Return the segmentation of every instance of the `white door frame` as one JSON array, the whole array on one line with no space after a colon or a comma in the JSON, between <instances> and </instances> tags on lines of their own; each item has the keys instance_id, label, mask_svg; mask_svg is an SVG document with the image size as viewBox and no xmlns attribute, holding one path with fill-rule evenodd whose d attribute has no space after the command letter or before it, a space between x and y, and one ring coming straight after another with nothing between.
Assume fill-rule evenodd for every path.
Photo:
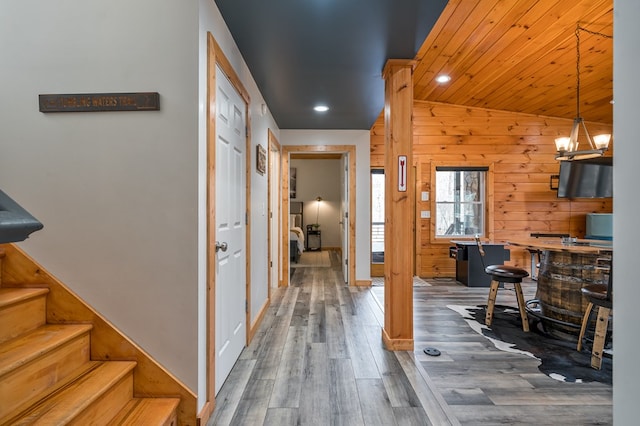
<instances>
[{"instance_id":1,"label":"white door frame","mask_svg":"<svg viewBox=\"0 0 640 426\"><path fill-rule=\"evenodd\" d=\"M215 407L215 270L216 261L215 246L216 241L215 230L215 155L216 135L215 126L216 64L221 68L245 102L247 119L246 146L247 165L246 170L246 209L250 212L250 189L251 185L250 176L250 117L249 112L250 98L248 93L235 71L210 32L207 35L207 166L207 314L207 341L206 358L207 378L205 404L197 417L206 421L211 415ZM245 244L246 260L246 292L247 304L250 305L250 227L247 223ZM246 325L250 324L249 312L246 311ZM247 331L246 342L249 337L249 326Z\"/></svg>"},{"instance_id":2,"label":"white door frame","mask_svg":"<svg viewBox=\"0 0 640 426\"><path fill-rule=\"evenodd\" d=\"M355 273L356 263L355 251L356 249L355 227L356 209L355 194L356 172L356 145L286 145L282 147L282 213L282 258L281 258L283 286L289 286L289 231L289 182L290 154L295 153L313 153L318 154L323 153L348 154L349 162L348 180L349 184L349 216L348 225L349 235L348 260L349 278L348 285L356 285Z\"/></svg>"}]
</instances>

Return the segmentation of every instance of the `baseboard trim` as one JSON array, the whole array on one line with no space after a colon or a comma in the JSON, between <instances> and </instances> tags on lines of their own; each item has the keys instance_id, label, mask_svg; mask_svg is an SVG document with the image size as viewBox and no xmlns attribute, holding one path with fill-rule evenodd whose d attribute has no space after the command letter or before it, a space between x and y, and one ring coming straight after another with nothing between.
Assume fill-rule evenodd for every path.
<instances>
[{"instance_id":1,"label":"baseboard trim","mask_svg":"<svg viewBox=\"0 0 640 426\"><path fill-rule=\"evenodd\" d=\"M198 415L196 419L196 426L203 426L207 424L213 413L215 409L215 402L207 401L202 409Z\"/></svg>"},{"instance_id":2,"label":"baseboard trim","mask_svg":"<svg viewBox=\"0 0 640 426\"><path fill-rule=\"evenodd\" d=\"M258 329L270 305L270 301L271 300L267 299L262 306L259 311L254 320L251 324L247 338L247 346L249 345Z\"/></svg>"},{"instance_id":3,"label":"baseboard trim","mask_svg":"<svg viewBox=\"0 0 640 426\"><path fill-rule=\"evenodd\" d=\"M370 280L355 280L355 281L354 285L360 287L370 287L372 284L372 280L368 279Z\"/></svg>"},{"instance_id":4,"label":"baseboard trim","mask_svg":"<svg viewBox=\"0 0 640 426\"><path fill-rule=\"evenodd\" d=\"M391 339L384 328L382 328L382 339L386 349L392 351L414 351L414 339Z\"/></svg>"}]
</instances>

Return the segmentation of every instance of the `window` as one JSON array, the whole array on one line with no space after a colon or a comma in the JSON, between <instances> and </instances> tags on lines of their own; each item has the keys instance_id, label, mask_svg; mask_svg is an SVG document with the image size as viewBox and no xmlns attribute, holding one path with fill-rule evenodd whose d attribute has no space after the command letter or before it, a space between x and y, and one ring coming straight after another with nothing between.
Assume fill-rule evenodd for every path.
<instances>
[{"instance_id":1,"label":"window","mask_svg":"<svg viewBox=\"0 0 640 426\"><path fill-rule=\"evenodd\" d=\"M436 203L435 228L436 237L460 236L467 237L472 237L477 234L485 236L485 223L486 177L489 167L447 167L437 166L435 174Z\"/></svg>"},{"instance_id":2,"label":"window","mask_svg":"<svg viewBox=\"0 0 640 426\"><path fill-rule=\"evenodd\" d=\"M385 214L384 208L385 206L385 177L383 169L371 169L371 225L372 263L384 263L384 236Z\"/></svg>"}]
</instances>

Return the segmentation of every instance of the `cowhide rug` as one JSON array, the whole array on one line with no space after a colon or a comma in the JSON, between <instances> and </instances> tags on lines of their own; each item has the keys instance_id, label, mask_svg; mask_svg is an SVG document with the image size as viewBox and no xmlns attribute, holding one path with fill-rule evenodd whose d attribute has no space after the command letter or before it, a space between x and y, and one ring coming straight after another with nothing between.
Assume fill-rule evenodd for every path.
<instances>
[{"instance_id":1,"label":"cowhide rug","mask_svg":"<svg viewBox=\"0 0 640 426\"><path fill-rule=\"evenodd\" d=\"M553 337L544 331L538 320L530 318L531 323L530 332L526 333L522 330L519 313L515 308L496 305L494 311L494 319L490 329L485 324L486 306L470 306L448 305L448 308L457 312L462 316L472 329L492 342L497 349L535 358L540 361L539 370L550 377L559 381L580 383L589 382L597 382L612 384L612 359L607 357L603 358L601 370L596 370L590 367L591 351L590 344L580 352L576 351L577 336L572 340L565 340Z\"/></svg>"}]
</instances>

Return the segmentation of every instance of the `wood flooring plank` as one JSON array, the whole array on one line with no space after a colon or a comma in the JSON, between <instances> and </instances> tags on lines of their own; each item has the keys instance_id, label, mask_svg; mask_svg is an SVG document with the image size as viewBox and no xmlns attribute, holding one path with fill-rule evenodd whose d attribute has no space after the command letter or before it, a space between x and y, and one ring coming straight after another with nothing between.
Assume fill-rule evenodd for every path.
<instances>
[{"instance_id":1,"label":"wood flooring plank","mask_svg":"<svg viewBox=\"0 0 640 426\"><path fill-rule=\"evenodd\" d=\"M396 352L385 350L380 334L380 330L378 326L367 326L362 328L362 331L366 333L367 338L388 396L390 403L392 407L421 407L421 403L415 391L408 380L396 356Z\"/></svg>"},{"instance_id":2,"label":"wood flooring plank","mask_svg":"<svg viewBox=\"0 0 640 426\"><path fill-rule=\"evenodd\" d=\"M302 384L302 376L304 365L304 360L306 341L307 327L290 327L283 350L272 394L269 403L269 408L299 408L300 396Z\"/></svg>"},{"instance_id":3,"label":"wood flooring plank","mask_svg":"<svg viewBox=\"0 0 640 426\"><path fill-rule=\"evenodd\" d=\"M251 376L256 360L241 360L237 361L234 367L227 378L223 386L216 397L216 407L211 419L208 423L210 425L223 425L230 424Z\"/></svg>"},{"instance_id":4,"label":"wood flooring plank","mask_svg":"<svg viewBox=\"0 0 640 426\"><path fill-rule=\"evenodd\" d=\"M606 394L591 393L567 393L566 389L547 389L543 388L539 389L494 389L488 388L483 391L495 405L525 406L528 405L544 405L548 406L555 405L562 405L566 406L573 405L588 405L592 406L599 405L610 405L610 401ZM567 387L571 386L575 388L575 384L567 384Z\"/></svg>"},{"instance_id":5,"label":"wood flooring plank","mask_svg":"<svg viewBox=\"0 0 640 426\"><path fill-rule=\"evenodd\" d=\"M264 345L258 353L256 364L253 371L252 379L268 379L275 380L280 363L284 346L288 335L290 319L283 316L280 317L276 316L273 320L266 337L270 343Z\"/></svg>"},{"instance_id":6,"label":"wood flooring plank","mask_svg":"<svg viewBox=\"0 0 640 426\"><path fill-rule=\"evenodd\" d=\"M295 289L288 291L284 291L284 289L275 289L271 298L271 303L264 317L249 346L244 349L240 356L240 359L257 359L260 351L264 348L266 339L268 339L269 329L272 325L273 319L280 311L280 317L283 314L280 310L284 303L285 307L285 311L289 309L293 310L293 305L295 305L295 299L299 290Z\"/></svg>"},{"instance_id":7,"label":"wood flooring plank","mask_svg":"<svg viewBox=\"0 0 640 426\"><path fill-rule=\"evenodd\" d=\"M486 395L482 389L478 388L445 388L440 388L440 392L448 405L492 405L493 401Z\"/></svg>"},{"instance_id":8,"label":"wood flooring plank","mask_svg":"<svg viewBox=\"0 0 640 426\"><path fill-rule=\"evenodd\" d=\"M533 424L540 425L612 425L612 407L592 406L584 405L580 407L572 406L529 406L519 407L481 406L477 405L463 406L452 406L461 424L484 426L494 426L499 424L508 425L529 425Z\"/></svg>"},{"instance_id":9,"label":"wood flooring plank","mask_svg":"<svg viewBox=\"0 0 640 426\"><path fill-rule=\"evenodd\" d=\"M294 287L289 289L281 298L281 302L278 307L276 314L276 316L292 317L295 307L295 303L298 297L301 288Z\"/></svg>"},{"instance_id":10,"label":"wood flooring plank","mask_svg":"<svg viewBox=\"0 0 640 426\"><path fill-rule=\"evenodd\" d=\"M268 408L266 416L263 426L295 426L299 425L298 418L298 410L294 408Z\"/></svg>"},{"instance_id":11,"label":"wood flooring plank","mask_svg":"<svg viewBox=\"0 0 640 426\"><path fill-rule=\"evenodd\" d=\"M381 378L372 352L365 334L361 329L361 325L356 323L351 315L345 315L343 312L343 321L347 346L354 371L355 379Z\"/></svg>"},{"instance_id":12,"label":"wood flooring plank","mask_svg":"<svg viewBox=\"0 0 640 426\"><path fill-rule=\"evenodd\" d=\"M430 423L424 410L422 407L395 407L392 409L395 418L398 425L407 426L430 426L433 424Z\"/></svg>"},{"instance_id":13,"label":"wood flooring plank","mask_svg":"<svg viewBox=\"0 0 640 426\"><path fill-rule=\"evenodd\" d=\"M381 379L358 379L356 380L364 422L368 426L378 425L383 426L397 425L384 385Z\"/></svg>"},{"instance_id":14,"label":"wood flooring plank","mask_svg":"<svg viewBox=\"0 0 640 426\"><path fill-rule=\"evenodd\" d=\"M351 290L351 294L355 307L355 317L359 325L373 325L381 327L384 323L380 324L375 316L371 306L369 303L371 297L367 288L357 288ZM378 309L377 305L375 309Z\"/></svg>"},{"instance_id":15,"label":"wood flooring plank","mask_svg":"<svg viewBox=\"0 0 640 426\"><path fill-rule=\"evenodd\" d=\"M252 379L251 378L247 384L230 424L245 425L262 425L265 419L269 401L274 382L274 380Z\"/></svg>"},{"instance_id":16,"label":"wood flooring plank","mask_svg":"<svg viewBox=\"0 0 640 426\"><path fill-rule=\"evenodd\" d=\"M326 320L325 305L324 301L317 301L312 303L310 308L308 326L309 341L313 343L326 343Z\"/></svg>"},{"instance_id":17,"label":"wood flooring plank","mask_svg":"<svg viewBox=\"0 0 640 426\"><path fill-rule=\"evenodd\" d=\"M331 425L339 426L340 425L348 426L364 424L357 387L350 360L346 359L329 359L329 384L331 415Z\"/></svg>"},{"instance_id":18,"label":"wood flooring plank","mask_svg":"<svg viewBox=\"0 0 640 426\"><path fill-rule=\"evenodd\" d=\"M304 291L304 288L300 287L298 295L296 299L290 323L291 326L307 326L309 321L310 307L311 291Z\"/></svg>"},{"instance_id":19,"label":"wood flooring plank","mask_svg":"<svg viewBox=\"0 0 640 426\"><path fill-rule=\"evenodd\" d=\"M326 339L328 354L329 358L335 359L340 358L349 358L349 352L345 336L345 331L340 306L336 304L325 305L326 319Z\"/></svg>"},{"instance_id":20,"label":"wood flooring plank","mask_svg":"<svg viewBox=\"0 0 640 426\"><path fill-rule=\"evenodd\" d=\"M326 344L322 343L307 343L305 350L305 360L302 381L302 389L300 398L299 417L300 424L314 424L323 425L330 424L331 410L329 396L329 374L328 357Z\"/></svg>"},{"instance_id":21,"label":"wood flooring plank","mask_svg":"<svg viewBox=\"0 0 640 426\"><path fill-rule=\"evenodd\" d=\"M409 352L398 352L396 355L408 379L416 393L431 423L435 425L458 425L459 423L450 407L440 393L438 389L428 373L414 357L414 354Z\"/></svg>"}]
</instances>

